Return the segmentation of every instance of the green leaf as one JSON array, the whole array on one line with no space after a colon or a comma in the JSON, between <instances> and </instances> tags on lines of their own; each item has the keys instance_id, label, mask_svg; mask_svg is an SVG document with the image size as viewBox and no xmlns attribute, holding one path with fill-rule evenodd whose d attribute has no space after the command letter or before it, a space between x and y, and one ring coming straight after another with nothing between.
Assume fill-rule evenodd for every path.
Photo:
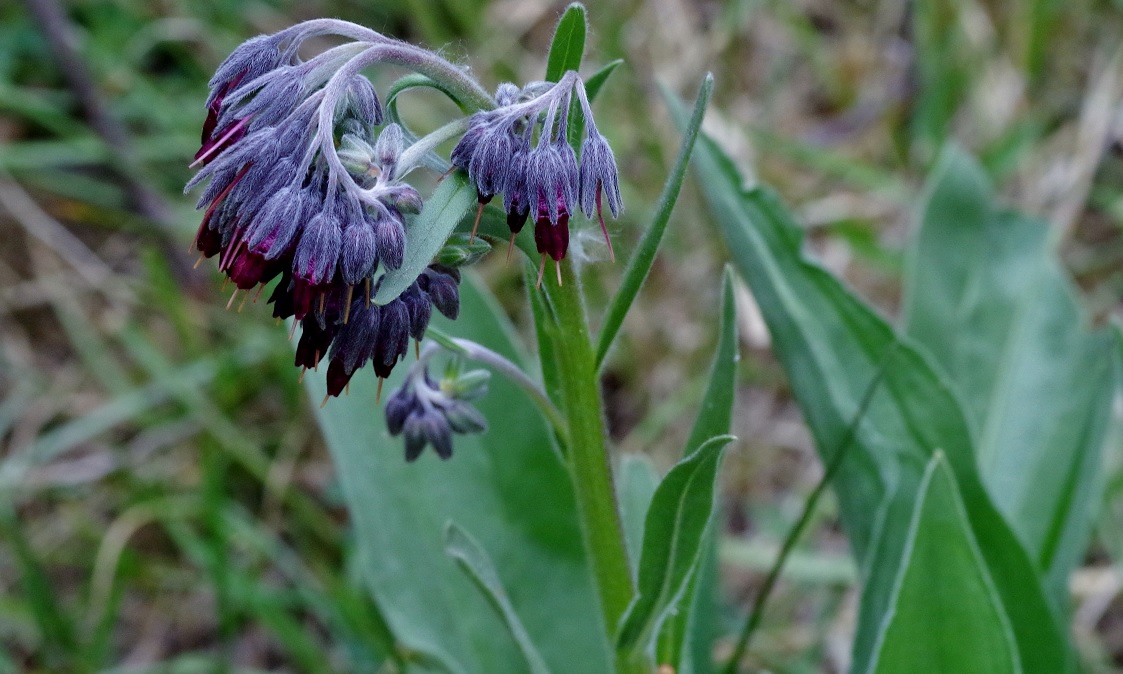
<instances>
[{"instance_id":1,"label":"green leaf","mask_svg":"<svg viewBox=\"0 0 1123 674\"><path fill-rule=\"evenodd\" d=\"M931 458L921 482L899 569L886 565L877 568L872 583L892 583L894 590L874 658L867 671L879 674L911 673L1012 674L1021 672L1017 645L1003 603L974 536L954 476L941 452Z\"/></svg>"},{"instance_id":2,"label":"green leaf","mask_svg":"<svg viewBox=\"0 0 1123 674\"><path fill-rule=\"evenodd\" d=\"M1090 533L1091 513L1101 496L1100 466L1114 384L1112 340L1106 329L1093 332L1050 246L1048 223L999 209L988 178L976 161L958 148L947 148L930 180L928 196L910 254L905 296L906 332L929 350L955 384L975 433L979 467L995 503L1006 516L1049 583L1054 604L1067 603L1069 574L1082 558Z\"/></svg>"},{"instance_id":3,"label":"green leaf","mask_svg":"<svg viewBox=\"0 0 1123 674\"><path fill-rule=\"evenodd\" d=\"M547 62L546 81L557 82L566 71L579 71L583 57L587 27L586 11L581 3L572 3L567 8L558 23L552 40Z\"/></svg>"},{"instance_id":4,"label":"green leaf","mask_svg":"<svg viewBox=\"0 0 1123 674\"><path fill-rule=\"evenodd\" d=\"M393 300L411 285L441 249L458 224L476 201L475 191L462 171L457 171L445 178L426 202L421 212L408 224L404 259L400 269L387 271L381 278L381 284L374 300L376 304L385 304Z\"/></svg>"},{"instance_id":5,"label":"green leaf","mask_svg":"<svg viewBox=\"0 0 1123 674\"><path fill-rule=\"evenodd\" d=\"M722 450L734 437L725 435L709 439L689 456L678 463L666 476L656 490L645 520L642 554L639 566L637 593L621 620L616 647L620 653L642 653L648 648L656 630L683 591L696 565L701 549L701 542L713 508L715 480Z\"/></svg>"},{"instance_id":6,"label":"green leaf","mask_svg":"<svg viewBox=\"0 0 1123 674\"><path fill-rule=\"evenodd\" d=\"M734 289L734 272L732 266L726 265L722 278L721 317L719 337L706 391L696 419L686 444L686 449L700 445L709 438L729 433L731 429L733 404L735 395L737 364L739 360L737 322Z\"/></svg>"},{"instance_id":7,"label":"green leaf","mask_svg":"<svg viewBox=\"0 0 1123 674\"><path fill-rule=\"evenodd\" d=\"M489 603L444 551L444 527L451 518L473 533L502 573L513 606L551 671L608 671L610 650L598 618L600 612L575 513L575 502L567 470L550 447L550 434L539 413L517 387L498 376L491 379L489 393L476 404L491 425L487 434L455 437L455 456L445 463L428 451L415 463L404 462L402 438L390 438L375 398L375 377L366 369L353 377L350 396L332 399L317 415L334 463L353 524L363 576L387 624L407 654L424 655L456 673L526 672L520 651ZM461 315L456 323L435 319L435 325L445 332L483 344L515 362L523 362L512 338L513 332L494 301L467 273L461 288ZM323 373L305 379L311 398L318 404L325 392ZM387 391L397 386L407 365L403 363L386 383Z\"/></svg>"},{"instance_id":8,"label":"green leaf","mask_svg":"<svg viewBox=\"0 0 1123 674\"><path fill-rule=\"evenodd\" d=\"M513 606L494 566L487 554L469 534L453 522L449 522L445 531L445 551L454 559L473 581L499 614L511 635L515 640L532 674L549 674L549 670L531 639Z\"/></svg>"},{"instance_id":9,"label":"green leaf","mask_svg":"<svg viewBox=\"0 0 1123 674\"><path fill-rule=\"evenodd\" d=\"M926 357L907 342L901 342L890 326L822 267L802 256L802 231L774 194L763 187L745 188L731 160L709 139L701 140L695 159L702 188L739 271L751 287L769 328L777 355L784 367L821 454L836 448L859 407L864 389L878 371L885 352L894 347L894 367L885 369L883 392L874 399L855 434L854 443L834 482L850 543L865 578L882 565L895 563L903 554L914 497L929 459L937 448L943 450L959 484L972 528L1012 623L1025 671L1047 673L1064 671L1069 647L1058 617L1051 612L1033 564L987 494L978 475L970 429L957 399ZM853 657L856 671L866 669L880 622L888 612L892 588L884 584L866 584ZM677 123L684 128L687 119L680 104L672 103Z\"/></svg>"},{"instance_id":10,"label":"green leaf","mask_svg":"<svg viewBox=\"0 0 1123 674\"><path fill-rule=\"evenodd\" d=\"M676 203L713 88L714 82L712 74L707 74L703 81L696 99L691 117L684 130L678 153L666 182L651 224L645 232L630 260L619 289L607 309L598 338L596 357L597 368L601 366L620 328L627 313L639 292L651 268Z\"/></svg>"},{"instance_id":11,"label":"green leaf","mask_svg":"<svg viewBox=\"0 0 1123 674\"><path fill-rule=\"evenodd\" d=\"M690 672L694 674L711 671L713 644L718 635L717 615L719 602L716 533L720 528L711 526L703 543L704 550L697 571L678 603L678 609L665 621L659 640L658 663L673 665L676 672ZM730 433L736 384L737 363L739 359L733 269L727 265L723 275L721 317L719 338L706 391L696 420L686 444L687 449L698 446L707 438Z\"/></svg>"},{"instance_id":12,"label":"green leaf","mask_svg":"<svg viewBox=\"0 0 1123 674\"><path fill-rule=\"evenodd\" d=\"M595 73L586 80L584 84L587 97L590 103L594 101L607 81L609 77L615 70L619 66L624 63L623 59L616 59L604 65Z\"/></svg>"}]
</instances>

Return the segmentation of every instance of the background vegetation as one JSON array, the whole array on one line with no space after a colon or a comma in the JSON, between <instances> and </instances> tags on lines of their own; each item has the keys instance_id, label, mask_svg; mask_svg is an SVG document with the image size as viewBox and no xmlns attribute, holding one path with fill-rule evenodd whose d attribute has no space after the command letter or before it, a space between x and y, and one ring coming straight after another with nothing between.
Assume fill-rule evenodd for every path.
<instances>
[{"instance_id":1,"label":"background vegetation","mask_svg":"<svg viewBox=\"0 0 1123 674\"><path fill-rule=\"evenodd\" d=\"M22 1L0 5L0 496L0 671L376 671L391 644L356 575L357 559L335 472L291 364L291 347L260 304L225 313L213 270L182 254L199 217L180 193L197 142L207 78L221 59L247 36L324 14L351 19L465 60L485 82L538 79L560 4L521 0L421 2L70 2L64 9L80 62L44 37L43 22ZM1108 322L1123 291L1123 161L1123 17L1116 2L1083 0L882 2L653 0L590 6L589 53L597 63L625 59L597 104L599 125L617 150L628 209L614 231L618 251L627 251L649 219L678 140L657 83L690 98L707 69L718 81L706 128L747 174L769 182L795 209L819 258L889 316L901 315L906 234L919 215L923 183L947 137L975 152L1006 203L1051 221L1051 233L1095 323ZM702 196L687 183L660 257L610 359L604 382L611 436L623 453L644 452L664 471L677 459L688 435L715 345L723 244ZM726 632L732 631L823 470L750 294L738 287L742 348L733 431L740 439L723 463L721 566ZM826 496L788 566L748 657L755 666L786 672L847 670L857 608L856 577L833 494ZM1090 672L1123 668L1123 533L1123 464L1113 435L1093 547L1069 583L1075 641ZM495 259L481 269L519 327L529 326L518 270ZM586 269L590 303L603 306L623 269L602 261ZM588 254L603 259L605 251L589 241Z\"/></svg>"}]
</instances>

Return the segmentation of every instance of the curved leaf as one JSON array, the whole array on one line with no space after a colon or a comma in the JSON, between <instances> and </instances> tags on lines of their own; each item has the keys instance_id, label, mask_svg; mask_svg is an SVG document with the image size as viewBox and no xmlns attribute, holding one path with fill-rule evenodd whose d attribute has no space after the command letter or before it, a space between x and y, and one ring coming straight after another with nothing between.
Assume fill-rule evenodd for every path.
<instances>
[{"instance_id":1,"label":"curved leaf","mask_svg":"<svg viewBox=\"0 0 1123 674\"><path fill-rule=\"evenodd\" d=\"M567 8L558 23L552 40L547 62L546 81L557 82L566 71L579 70L583 57L587 26L586 11L581 3L572 3Z\"/></svg>"},{"instance_id":2,"label":"curved leaf","mask_svg":"<svg viewBox=\"0 0 1123 674\"><path fill-rule=\"evenodd\" d=\"M953 145L944 153L930 180L928 196L909 258L905 300L907 332L929 350L956 385L976 433L979 467L998 508L1003 511L1049 582L1054 604L1066 604L1068 575L1081 560L1090 532L1092 507L1098 502L1103 480L1098 479L1114 384L1112 340L1105 329L1093 332L1048 242L1049 226L1044 222L1000 209L981 165Z\"/></svg>"},{"instance_id":3,"label":"curved leaf","mask_svg":"<svg viewBox=\"0 0 1123 674\"><path fill-rule=\"evenodd\" d=\"M686 171L713 89L714 82L712 74L706 74L696 98L691 118L685 127L679 150L665 185L653 218L631 257L621 283L606 312L598 339L596 357L598 368L602 365L627 313L639 292L653 264L682 186Z\"/></svg>"},{"instance_id":4,"label":"curved leaf","mask_svg":"<svg viewBox=\"0 0 1123 674\"><path fill-rule=\"evenodd\" d=\"M701 674L713 670L713 645L719 634L718 617L719 607L716 538L721 529L710 526L698 567L672 616L664 624L659 639L657 659L660 664L671 664L677 671ZM699 445L707 438L731 432L733 407L736 387L737 363L739 359L733 269L727 265L723 274L720 332L709 380L698 414L686 444L687 449Z\"/></svg>"},{"instance_id":5,"label":"curved leaf","mask_svg":"<svg viewBox=\"0 0 1123 674\"><path fill-rule=\"evenodd\" d=\"M532 674L549 674L549 670L531 639L513 606L494 566L487 554L471 536L454 522L449 522L445 531L445 551L454 559L476 584L500 615L519 648Z\"/></svg>"}]
</instances>

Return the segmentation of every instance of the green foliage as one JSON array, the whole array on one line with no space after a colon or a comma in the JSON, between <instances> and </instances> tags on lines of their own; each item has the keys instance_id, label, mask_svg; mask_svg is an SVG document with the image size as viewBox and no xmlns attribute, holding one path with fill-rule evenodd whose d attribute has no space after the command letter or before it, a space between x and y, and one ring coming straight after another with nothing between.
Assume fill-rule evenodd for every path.
<instances>
[{"instance_id":1,"label":"green foliage","mask_svg":"<svg viewBox=\"0 0 1123 674\"><path fill-rule=\"evenodd\" d=\"M714 499L714 484L723 448L732 440L732 436L717 436L707 441L673 468L661 481L655 492L646 516L641 557L638 569L637 594L622 619L616 646L627 657L634 653L642 653L649 648L659 626L686 587L695 570L702 551L703 535L709 523Z\"/></svg>"},{"instance_id":2,"label":"green foliage","mask_svg":"<svg viewBox=\"0 0 1123 674\"><path fill-rule=\"evenodd\" d=\"M579 70L583 59L587 29L587 21L585 7L579 3L572 3L567 8L556 26L548 56L545 81L557 82L566 71Z\"/></svg>"},{"instance_id":3,"label":"green foliage","mask_svg":"<svg viewBox=\"0 0 1123 674\"><path fill-rule=\"evenodd\" d=\"M671 612L663 626L657 649L657 661L675 666L676 670L700 674L712 670L712 650L718 631L715 615L719 607L718 582L719 571L716 560L717 541L720 536L712 514L702 542L698 568L691 576L682 597L677 602L677 610ZM731 432L739 355L733 269L727 266L723 275L719 337L705 393L684 451L684 455L707 439Z\"/></svg>"},{"instance_id":4,"label":"green foliage","mask_svg":"<svg viewBox=\"0 0 1123 674\"><path fill-rule=\"evenodd\" d=\"M476 584L500 615L519 648L531 674L548 674L549 670L527 633L507 594L491 561L487 554L469 534L451 521L445 530L445 550L454 559Z\"/></svg>"},{"instance_id":5,"label":"green foliage","mask_svg":"<svg viewBox=\"0 0 1123 674\"><path fill-rule=\"evenodd\" d=\"M1012 627L1022 664L1027 672L1056 672L1065 669L1069 651L1059 617L1050 607L1032 561L992 501L979 476L971 429L954 392L922 352L896 335L888 324L853 296L831 274L802 256L802 234L778 199L764 187L743 188L738 172L712 141L704 140L696 157L703 188L740 273L753 289L793 388L821 452L835 448L859 404L862 386L872 378L887 350L894 349L894 361L855 436L854 447L837 474L835 485L853 551L870 583L865 586L854 652L855 669L862 672L872 659L880 623L890 611L893 588L885 583L873 584L882 565L896 566L906 551L912 506L926 466L936 450L943 450L958 483L971 526ZM681 125L686 118L679 106L675 116Z\"/></svg>"},{"instance_id":6,"label":"green foliage","mask_svg":"<svg viewBox=\"0 0 1123 674\"><path fill-rule=\"evenodd\" d=\"M384 304L393 300L412 284L417 277L441 250L452 233L476 200L475 192L464 173L459 171L446 177L426 201L422 210L407 227L407 238L403 263L398 269L385 271L378 292L374 299L375 303Z\"/></svg>"},{"instance_id":7,"label":"green foliage","mask_svg":"<svg viewBox=\"0 0 1123 674\"><path fill-rule=\"evenodd\" d=\"M1101 459L1114 385L1114 340L1107 329L1093 331L1053 253L1047 223L999 207L981 167L954 146L946 151L930 179L928 194L909 259L905 301L906 332L927 349L955 385L976 439L977 462L992 498L1017 533L1045 579L1052 601L1059 607L1066 603L1068 578L1086 549L1092 518L1102 490Z\"/></svg>"},{"instance_id":8,"label":"green foliage","mask_svg":"<svg viewBox=\"0 0 1123 674\"><path fill-rule=\"evenodd\" d=\"M3 257L0 395L0 672L257 672L232 662L249 645L263 643L294 672L648 672L666 662L682 674L707 674L727 647L733 608L717 597L719 439L730 430L737 375L785 400L788 392L760 350L739 374L731 276L724 276L720 329L704 303L686 330L720 332L707 380L702 353L673 397L681 427L658 421L621 441L665 462L685 433L689 408L704 394L682 461L661 480L649 455L625 455L612 476L598 372L637 387L644 378L609 361L625 317L648 301L690 303L655 264L705 252L694 193L680 188L714 84L703 81L673 162L661 142L661 117L636 112L659 104L648 60L629 54L629 78L612 60L584 80L590 98L606 98L604 125L618 145L629 209L614 240L635 243L626 268L563 266L565 285L502 301L536 340L539 374L494 299L467 271L461 319L438 327L490 346L543 381L545 393L565 414L564 432L552 433L526 394L498 375L480 406L492 426L486 436L459 438L452 461L402 462L400 439L388 437L367 371L356 376L351 397L331 401L318 418L339 478L334 482L283 337L252 304L241 317L214 311L163 264L134 273L120 251L166 235L136 213L113 168L116 152L88 123L52 68L34 25L16 2L0 8L0 182L17 181L110 267L111 276L74 283L16 235ZM965 151L947 147L931 172L906 260L901 330L897 331L803 253L802 230L768 187L748 189L715 145L703 138L696 168L737 269L753 289L781 362L833 483L857 568L786 544L777 558L752 493L728 495L754 522L749 539L723 542L722 565L776 577L790 558L799 603L832 618L838 605L804 601L806 584L862 587L853 671L1071 672L1066 632L1069 577L1084 559L1105 483L1120 484L1102 462L1118 380L1119 336L1092 324L1059 260L1048 224L1001 206L985 173ZM1114 49L1117 18L1098 4L1035 0L1011 8L943 0L915 5L907 16L846 4L727 3L715 25L678 36L714 46L726 129L739 125L747 105L764 175L800 200L841 183L878 216L845 207L818 234L843 238L891 284L900 273L899 253L880 239L881 210L912 203L916 169L961 130L992 174L1032 186L1077 105L1062 52L1090 64L1097 40ZM196 144L205 74L248 34L290 22L291 5L216 1L177 7L109 2L69 6L82 52L114 114L129 125L144 183L177 195ZM547 36L553 11L515 18L519 34L496 33L492 2L395 0L376 7L346 2L327 11L448 50L478 71L518 80L517 53ZM410 222L406 265L385 277L378 301L390 300L428 261L474 261L489 244L449 232L468 229L475 194L453 173ZM648 28L645 5L598 6L593 27L578 3L561 14L546 65L547 80L580 68L587 43L610 55ZM897 43L905 21L912 77L866 108L866 65L835 55L849 24L875 25ZM153 665L115 666L135 640L137 605L156 614L206 605ZM994 130L971 117L993 75L1013 67L1031 94L1006 100L1015 111ZM384 102L393 121L403 93L434 87L467 112L449 86L412 74L393 83ZM751 650L754 668L793 672L822 669L817 645L786 661ZM1119 293L1111 238L1089 265L1109 279L1093 300L1109 306ZM1096 176L1095 198L1115 206L1117 167L1110 158ZM506 225L495 203L485 209L480 233L505 241ZM492 265L483 274L499 287L535 281ZM594 343L588 339L584 290L593 316L612 298ZM886 158L868 139L895 135L908 144ZM187 203L173 202L177 232L198 224ZM817 486L789 540L793 546L819 504ZM1100 538L1115 559L1122 548L1111 524ZM81 477L107 455L116 463L98 478ZM177 450L128 459L151 441ZM41 355L38 369L19 364L28 344ZM531 227L515 243L536 260ZM767 12L770 44L752 46ZM306 386L318 404L323 382L310 372ZM574 114L569 137L579 139L585 120ZM833 528L836 513L830 503L818 514ZM801 619L783 629L816 635ZM53 470L75 484L41 482ZM789 121L812 133L786 136ZM1117 216L1091 209L1089 223Z\"/></svg>"},{"instance_id":9,"label":"green foliage","mask_svg":"<svg viewBox=\"0 0 1123 674\"><path fill-rule=\"evenodd\" d=\"M686 126L676 159L667 180L653 219L629 261L622 283L606 312L600 334L598 338L596 359L598 366L602 365L629 309L632 305L650 270L662 241L681 188L693 149L713 88L713 75L707 75L700 88L690 120Z\"/></svg>"}]
</instances>

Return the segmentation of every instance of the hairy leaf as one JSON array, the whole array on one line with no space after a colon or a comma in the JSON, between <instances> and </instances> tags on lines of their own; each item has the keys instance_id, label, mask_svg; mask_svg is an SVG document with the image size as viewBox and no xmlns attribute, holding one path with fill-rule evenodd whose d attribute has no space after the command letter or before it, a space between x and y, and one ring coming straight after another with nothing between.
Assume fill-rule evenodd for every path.
<instances>
[{"instance_id":1,"label":"hairy leaf","mask_svg":"<svg viewBox=\"0 0 1123 674\"><path fill-rule=\"evenodd\" d=\"M567 8L558 23L552 40L547 62L546 81L557 82L566 71L579 69L583 58L587 26L586 10L581 3L572 3Z\"/></svg>"},{"instance_id":2,"label":"hairy leaf","mask_svg":"<svg viewBox=\"0 0 1123 674\"><path fill-rule=\"evenodd\" d=\"M458 224L476 201L475 191L463 171L457 171L444 179L426 202L420 214L410 220L407 226L407 236L403 263L399 269L387 271L381 278L381 284L374 300L376 304L385 304L393 300L411 285L441 249Z\"/></svg>"}]
</instances>

